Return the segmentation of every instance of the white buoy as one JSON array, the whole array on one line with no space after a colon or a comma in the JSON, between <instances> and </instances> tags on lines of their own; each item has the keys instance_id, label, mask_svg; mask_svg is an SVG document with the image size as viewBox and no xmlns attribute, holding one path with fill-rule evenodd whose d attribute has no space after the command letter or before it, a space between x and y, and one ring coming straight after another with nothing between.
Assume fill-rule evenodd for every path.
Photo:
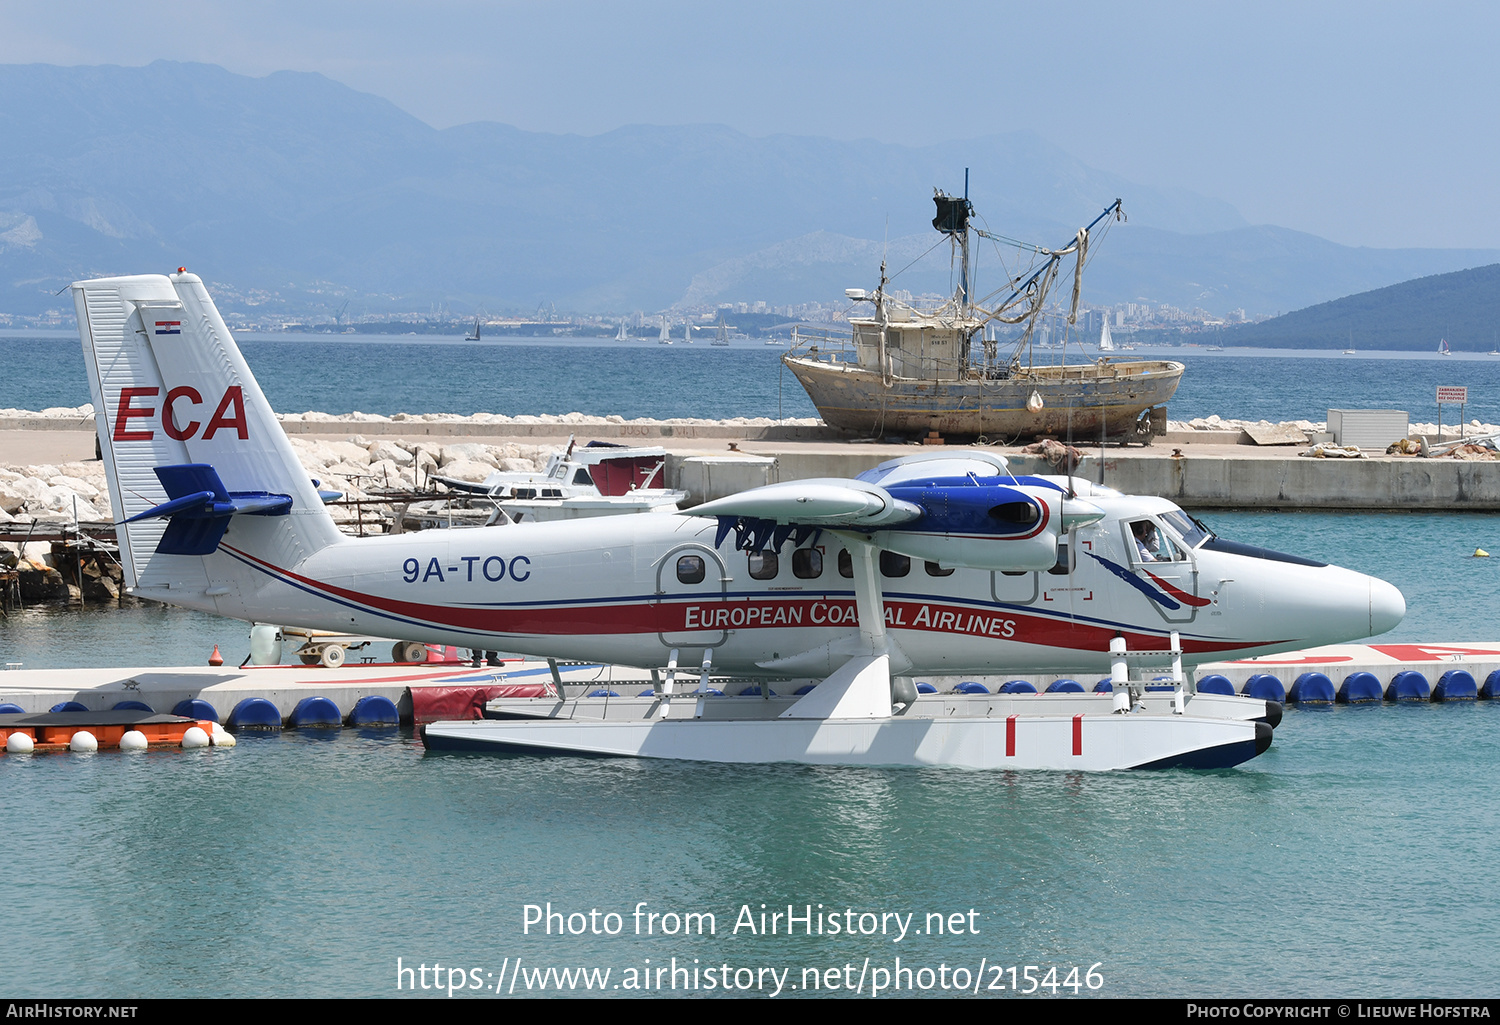
<instances>
[{"instance_id":1,"label":"white buoy","mask_svg":"<svg viewBox=\"0 0 1500 1025\"><path fill-rule=\"evenodd\" d=\"M130 730L123 734L119 743L119 749L126 752L145 751L149 746L148 738L139 730Z\"/></svg>"},{"instance_id":2,"label":"white buoy","mask_svg":"<svg viewBox=\"0 0 1500 1025\"><path fill-rule=\"evenodd\" d=\"M34 741L29 735L18 731L10 734L7 739L6 749L9 753L18 754L28 754L34 752Z\"/></svg>"},{"instance_id":3,"label":"white buoy","mask_svg":"<svg viewBox=\"0 0 1500 1025\"><path fill-rule=\"evenodd\" d=\"M235 736L224 728L222 724L214 722L211 740L214 747L234 747L237 743Z\"/></svg>"},{"instance_id":4,"label":"white buoy","mask_svg":"<svg viewBox=\"0 0 1500 1025\"><path fill-rule=\"evenodd\" d=\"M86 730L79 730L72 735L69 746L70 750L74 752L84 753L97 751L99 746L97 739L93 734Z\"/></svg>"},{"instance_id":5,"label":"white buoy","mask_svg":"<svg viewBox=\"0 0 1500 1025\"><path fill-rule=\"evenodd\" d=\"M182 739L181 745L185 749L194 749L207 747L210 743L209 734L200 727L194 726L187 729Z\"/></svg>"}]
</instances>

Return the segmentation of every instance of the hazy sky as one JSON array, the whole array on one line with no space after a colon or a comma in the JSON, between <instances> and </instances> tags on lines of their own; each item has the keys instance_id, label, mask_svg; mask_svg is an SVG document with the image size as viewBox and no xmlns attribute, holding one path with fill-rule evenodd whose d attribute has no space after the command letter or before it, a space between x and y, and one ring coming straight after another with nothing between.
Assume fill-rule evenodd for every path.
<instances>
[{"instance_id":1,"label":"hazy sky","mask_svg":"<svg viewBox=\"0 0 1500 1025\"><path fill-rule=\"evenodd\" d=\"M1500 4L1360 3L862 3L488 2L239 2L148 3L54 0L46 4L0 0L0 63L144 64L159 58L208 62L251 76L284 69L314 71L385 98L436 127L490 119L537 131L596 134L627 124L721 123L753 135L788 133L926 144L1024 128L1036 130L1089 164L1143 183L1180 186L1230 201L1253 223L1277 223L1354 245L1500 248L1500 208L1494 182L1499 164Z\"/></svg>"}]
</instances>

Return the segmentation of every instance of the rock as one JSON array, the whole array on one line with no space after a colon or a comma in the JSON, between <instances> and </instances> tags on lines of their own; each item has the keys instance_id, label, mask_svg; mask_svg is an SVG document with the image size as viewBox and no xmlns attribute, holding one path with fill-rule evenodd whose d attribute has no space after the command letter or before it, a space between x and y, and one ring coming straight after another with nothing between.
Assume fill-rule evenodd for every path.
<instances>
[{"instance_id":1,"label":"rock","mask_svg":"<svg viewBox=\"0 0 1500 1025\"><path fill-rule=\"evenodd\" d=\"M442 475L457 479L476 483L482 481L495 471L495 467L489 464L467 460L458 460L453 462L446 463L441 470Z\"/></svg>"},{"instance_id":2,"label":"rock","mask_svg":"<svg viewBox=\"0 0 1500 1025\"><path fill-rule=\"evenodd\" d=\"M99 495L99 489L90 483L77 477L60 474L49 479L48 484L54 487L65 487L82 498L91 501Z\"/></svg>"},{"instance_id":3,"label":"rock","mask_svg":"<svg viewBox=\"0 0 1500 1025\"><path fill-rule=\"evenodd\" d=\"M495 456L491 453L490 446L478 443L457 443L442 447L442 460L440 465L446 469L450 463L464 461L488 464L492 469L495 465Z\"/></svg>"},{"instance_id":4,"label":"rock","mask_svg":"<svg viewBox=\"0 0 1500 1025\"><path fill-rule=\"evenodd\" d=\"M389 440L379 440L369 445L367 449L372 465L379 462L389 462L399 466L410 466L416 461L412 452Z\"/></svg>"}]
</instances>

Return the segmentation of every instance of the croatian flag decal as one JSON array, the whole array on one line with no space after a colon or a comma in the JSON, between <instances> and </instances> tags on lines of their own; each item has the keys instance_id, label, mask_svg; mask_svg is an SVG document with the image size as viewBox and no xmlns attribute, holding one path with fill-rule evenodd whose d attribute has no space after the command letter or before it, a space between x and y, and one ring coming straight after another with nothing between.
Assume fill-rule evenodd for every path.
<instances>
[{"instance_id":1,"label":"croatian flag decal","mask_svg":"<svg viewBox=\"0 0 1500 1025\"><path fill-rule=\"evenodd\" d=\"M180 334L180 321L155 321L155 335L176 335Z\"/></svg>"}]
</instances>

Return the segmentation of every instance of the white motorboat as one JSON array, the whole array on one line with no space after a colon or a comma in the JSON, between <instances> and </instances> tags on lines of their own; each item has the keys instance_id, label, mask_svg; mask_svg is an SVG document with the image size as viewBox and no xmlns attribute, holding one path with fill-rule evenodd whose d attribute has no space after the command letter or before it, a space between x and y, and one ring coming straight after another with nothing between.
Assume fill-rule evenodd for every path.
<instances>
[{"instance_id":1,"label":"white motorboat","mask_svg":"<svg viewBox=\"0 0 1500 1025\"><path fill-rule=\"evenodd\" d=\"M660 447L627 447L595 441L578 448L571 437L565 451L553 454L542 472L497 471L478 484L438 475L431 477L453 491L483 499L476 505L490 513L481 520L471 516L463 525L481 526L509 522L528 522L573 519L615 514L675 512L687 493L659 486L665 473L666 452ZM433 514L441 523L442 509Z\"/></svg>"}]
</instances>

